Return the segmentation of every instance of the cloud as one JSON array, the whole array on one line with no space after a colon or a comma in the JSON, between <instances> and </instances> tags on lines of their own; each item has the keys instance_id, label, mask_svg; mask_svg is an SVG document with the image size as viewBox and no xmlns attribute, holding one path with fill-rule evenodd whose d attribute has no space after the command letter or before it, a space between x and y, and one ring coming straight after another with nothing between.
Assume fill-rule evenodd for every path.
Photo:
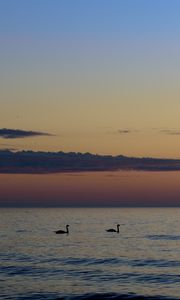
<instances>
[{"instance_id":1,"label":"cloud","mask_svg":"<svg viewBox=\"0 0 180 300\"><path fill-rule=\"evenodd\" d=\"M133 132L131 130L125 129L123 130L118 130L118 133L121 134L127 134Z\"/></svg>"},{"instance_id":2,"label":"cloud","mask_svg":"<svg viewBox=\"0 0 180 300\"><path fill-rule=\"evenodd\" d=\"M169 135L180 135L180 131L178 130L162 129L164 130L160 130L161 133Z\"/></svg>"},{"instance_id":3,"label":"cloud","mask_svg":"<svg viewBox=\"0 0 180 300\"><path fill-rule=\"evenodd\" d=\"M119 129L117 132L120 134L126 134L135 133L139 132L139 130L131 129Z\"/></svg>"},{"instance_id":4,"label":"cloud","mask_svg":"<svg viewBox=\"0 0 180 300\"><path fill-rule=\"evenodd\" d=\"M88 153L81 153L71 152L67 153L61 152L45 152L37 151L39 152L29 151L19 151L15 152L8 149L3 149L5 150L0 150L0 173L29 173L34 174L49 173L72 172L70 173L80 172L103 171L135 170L140 171L180 171L180 159L170 159L148 158L144 158L128 157L121 155L117 156L105 155L100 155Z\"/></svg>"},{"instance_id":5,"label":"cloud","mask_svg":"<svg viewBox=\"0 0 180 300\"><path fill-rule=\"evenodd\" d=\"M0 151L17 151L17 148L11 148L7 147L9 148L4 148L0 146Z\"/></svg>"},{"instance_id":6,"label":"cloud","mask_svg":"<svg viewBox=\"0 0 180 300\"><path fill-rule=\"evenodd\" d=\"M37 136L51 136L51 134L42 132L34 131L29 131L17 129L11 129L4 128L0 129L0 137L7 139L12 139L23 138Z\"/></svg>"}]
</instances>

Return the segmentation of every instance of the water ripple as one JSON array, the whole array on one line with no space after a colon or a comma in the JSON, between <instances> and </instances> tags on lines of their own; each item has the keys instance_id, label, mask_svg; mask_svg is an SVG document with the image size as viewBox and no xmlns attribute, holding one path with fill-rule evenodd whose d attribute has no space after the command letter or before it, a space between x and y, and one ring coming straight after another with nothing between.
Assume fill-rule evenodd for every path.
<instances>
[{"instance_id":1,"label":"water ripple","mask_svg":"<svg viewBox=\"0 0 180 300\"><path fill-rule=\"evenodd\" d=\"M147 238L153 240L180 240L180 235L172 235L163 234L159 235L150 235L144 236Z\"/></svg>"},{"instance_id":2,"label":"water ripple","mask_svg":"<svg viewBox=\"0 0 180 300\"><path fill-rule=\"evenodd\" d=\"M29 209L28 218L26 210L22 209L10 210L0 210L1 214L0 219L1 237L0 258L1 262L0 275L0 299L7 300L35 300L39 299L56 300L61 299L70 300L117 299L170 300L179 299L180 273L179 244L180 238L179 231L180 209L171 210L121 209L59 209ZM49 228L58 228L69 222L72 229L68 237L56 236ZM107 227L120 222L127 225L122 227L120 235L107 235L105 231ZM156 296L159 292L162 296Z\"/></svg>"},{"instance_id":3,"label":"water ripple","mask_svg":"<svg viewBox=\"0 0 180 300\"><path fill-rule=\"evenodd\" d=\"M149 296L131 293L126 294L110 293L89 293L74 295L64 296L59 295L55 293L45 293L47 294L39 293L32 293L34 294L24 295L19 295L18 297L14 296L16 295L8 297L4 296L4 300L55 300L179 300L176 298L171 298L163 296Z\"/></svg>"}]
</instances>

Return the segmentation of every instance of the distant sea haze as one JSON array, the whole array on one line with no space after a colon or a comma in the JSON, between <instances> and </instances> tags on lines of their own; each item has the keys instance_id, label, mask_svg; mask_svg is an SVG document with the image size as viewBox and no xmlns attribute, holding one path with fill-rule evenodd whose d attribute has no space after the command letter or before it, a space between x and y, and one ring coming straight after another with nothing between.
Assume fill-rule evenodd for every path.
<instances>
[{"instance_id":1,"label":"distant sea haze","mask_svg":"<svg viewBox=\"0 0 180 300\"><path fill-rule=\"evenodd\" d=\"M151 171L176 171L180 170L180 159L172 159L150 158L144 158L128 157L121 155L116 156L106 155L102 155L87 153L81 153L71 152L67 153L61 152L46 152L38 151L40 152L28 151L19 151L15 152L8 150L0 150L0 173L34 173L38 174L45 173L68 172L95 171L105 171L128 170Z\"/></svg>"}]
</instances>

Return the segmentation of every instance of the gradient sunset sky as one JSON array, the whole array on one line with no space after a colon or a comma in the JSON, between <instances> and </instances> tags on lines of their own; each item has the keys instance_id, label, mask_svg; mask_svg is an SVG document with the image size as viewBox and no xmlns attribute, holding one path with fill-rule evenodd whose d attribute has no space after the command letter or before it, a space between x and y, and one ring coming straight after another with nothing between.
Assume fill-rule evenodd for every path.
<instances>
[{"instance_id":1,"label":"gradient sunset sky","mask_svg":"<svg viewBox=\"0 0 180 300\"><path fill-rule=\"evenodd\" d=\"M115 155L122 154L128 156L170 158L180 158L180 20L179 16L180 8L180 0L32 0L28 1L20 0L0 0L0 59L1 63L0 72L0 128L17 129L47 133L47 135L8 139L0 135L0 149L31 150L77 152L86 152ZM24 197L17 196L21 189L21 185L26 186L23 180L17 175L1 175L3 196L8 201L12 202L12 193L19 199ZM87 191L94 190L93 199L98 198L101 183L96 194L96 188L91 179L91 185L84 183ZM37 189L33 186L31 199L39 198ZM165 193L161 183L156 195L161 194L161 202ZM118 200L118 194L123 199L127 198L120 188L114 199ZM176 184L174 201L177 203L180 193ZM61 190L57 190L55 198L65 197ZM13 181L13 192L6 191ZM139 199L145 197L139 187ZM68 199L71 204L73 200L72 193ZM39 182L44 182L46 176L42 176ZM77 186L81 187L83 181L79 180ZM31 190L30 179L29 175L27 181ZM108 191L111 195L112 184Z\"/></svg>"}]
</instances>

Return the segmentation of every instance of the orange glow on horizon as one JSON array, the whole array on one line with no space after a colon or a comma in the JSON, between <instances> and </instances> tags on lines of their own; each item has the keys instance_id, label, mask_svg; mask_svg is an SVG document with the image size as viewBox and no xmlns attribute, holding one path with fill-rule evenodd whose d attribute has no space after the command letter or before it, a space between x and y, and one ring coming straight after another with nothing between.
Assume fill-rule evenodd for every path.
<instances>
[{"instance_id":1,"label":"orange glow on horizon","mask_svg":"<svg viewBox=\"0 0 180 300\"><path fill-rule=\"evenodd\" d=\"M12 175L8 174L4 175L0 174L1 205L7 206L11 205L30 206L43 206L60 205L74 206L78 205L83 206L154 206L175 206L180 205L180 189L179 185L180 177L180 172L154 172L122 171L120 172L105 172L53 174L43 175Z\"/></svg>"}]
</instances>

